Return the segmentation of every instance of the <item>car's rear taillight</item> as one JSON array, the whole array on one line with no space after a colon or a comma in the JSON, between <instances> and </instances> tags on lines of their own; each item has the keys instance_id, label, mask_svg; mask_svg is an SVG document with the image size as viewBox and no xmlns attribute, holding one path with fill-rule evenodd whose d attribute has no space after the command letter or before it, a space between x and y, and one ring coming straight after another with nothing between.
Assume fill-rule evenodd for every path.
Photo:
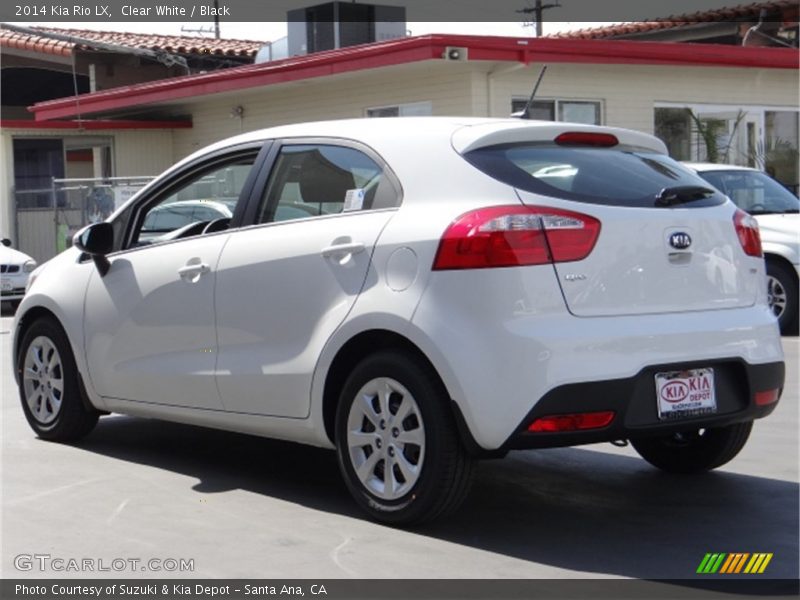
<instances>
[{"instance_id":1,"label":"car's rear taillight","mask_svg":"<svg viewBox=\"0 0 800 600\"><path fill-rule=\"evenodd\" d=\"M762 257L762 248L758 224L755 218L742 210L737 209L733 219L738 238L745 253L750 256L758 257Z\"/></svg>"},{"instance_id":2,"label":"car's rear taillight","mask_svg":"<svg viewBox=\"0 0 800 600\"><path fill-rule=\"evenodd\" d=\"M443 234L433 266L434 270L468 269L536 265L581 260L590 254L598 238L601 224L599 220L584 214L549 207L512 205L489 207L466 213L454 221Z\"/></svg>"}]
</instances>

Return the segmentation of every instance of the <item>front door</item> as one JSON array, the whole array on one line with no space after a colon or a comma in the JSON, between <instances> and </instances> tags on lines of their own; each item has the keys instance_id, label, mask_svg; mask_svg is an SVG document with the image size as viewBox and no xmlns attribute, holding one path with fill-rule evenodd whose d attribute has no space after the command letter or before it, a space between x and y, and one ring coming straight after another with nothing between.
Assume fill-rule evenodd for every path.
<instances>
[{"instance_id":1,"label":"front door","mask_svg":"<svg viewBox=\"0 0 800 600\"><path fill-rule=\"evenodd\" d=\"M214 377L217 348L215 330L214 291L220 254L231 233L224 227L235 212L256 157L256 150L216 158L209 164L188 168L189 172L174 174L175 185L161 186L152 196L140 198L131 214L130 234L120 251L110 256L111 267L104 277L94 274L88 287L85 305L85 333L87 360L93 386L101 396L125 400L210 409L222 408ZM207 230L206 226L210 221L220 222Z\"/></svg>"}]
</instances>

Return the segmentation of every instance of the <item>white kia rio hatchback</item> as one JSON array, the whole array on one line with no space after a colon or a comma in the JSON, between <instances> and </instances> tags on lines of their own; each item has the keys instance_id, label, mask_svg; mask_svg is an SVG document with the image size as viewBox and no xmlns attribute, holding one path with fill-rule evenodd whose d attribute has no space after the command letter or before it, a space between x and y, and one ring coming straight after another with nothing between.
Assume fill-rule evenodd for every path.
<instances>
[{"instance_id":1,"label":"white kia rio hatchback","mask_svg":"<svg viewBox=\"0 0 800 600\"><path fill-rule=\"evenodd\" d=\"M670 472L712 470L732 459L745 446L753 421L774 410L784 384L784 364L776 319L767 304L765 270L757 223L707 183L667 157L664 145L652 136L620 129L516 120L427 118L360 120L281 126L228 139L190 156L153 181L108 219L76 234L74 246L36 270L15 320L14 357L23 410L33 430L43 439L69 441L89 434L101 415L112 412L158 418L335 448L344 479L358 504L374 518L394 525L421 522L453 510L466 494L473 460L521 449L628 440L649 463ZM171 204L198 200L228 205L232 216L179 224L155 238L146 232L147 216Z\"/></svg>"}]
</instances>

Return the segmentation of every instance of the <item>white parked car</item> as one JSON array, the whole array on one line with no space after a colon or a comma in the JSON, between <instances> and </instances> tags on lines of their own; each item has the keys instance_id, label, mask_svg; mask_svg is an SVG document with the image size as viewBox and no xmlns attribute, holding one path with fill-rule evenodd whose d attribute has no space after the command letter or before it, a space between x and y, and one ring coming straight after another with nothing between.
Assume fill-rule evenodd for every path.
<instances>
[{"instance_id":1,"label":"white parked car","mask_svg":"<svg viewBox=\"0 0 800 600\"><path fill-rule=\"evenodd\" d=\"M798 324L798 278L800 271L800 200L786 188L763 172L753 168L707 163L683 163L695 171L705 180L728 196L739 207L755 217L759 225L767 272L768 301L779 322L782 333L791 333L796 331Z\"/></svg>"},{"instance_id":2,"label":"white parked car","mask_svg":"<svg viewBox=\"0 0 800 600\"><path fill-rule=\"evenodd\" d=\"M764 264L756 221L667 156L665 146L652 136L620 129L515 120L424 118L355 120L281 126L228 139L188 157L146 187L104 223L93 224L75 236L75 246L39 268L17 315L14 330L15 365L24 413L35 432L44 439L67 441L86 435L107 411L158 418L335 448L344 478L357 503L375 519L396 525L424 521L454 510L467 491L473 458L504 455L509 449L540 448L629 439L644 459L669 472L712 470L733 458L746 443L753 421L773 411L784 384L784 364L777 323L767 303ZM201 221L170 240L143 240L143 225L159 206L176 201L192 183L223 173L238 197L229 223Z\"/></svg>"},{"instance_id":3,"label":"white parked car","mask_svg":"<svg viewBox=\"0 0 800 600\"><path fill-rule=\"evenodd\" d=\"M8 302L17 305L24 295L30 274L37 266L36 261L26 254L11 248L11 240L3 238L0 244L0 299L4 302Z\"/></svg>"}]
</instances>

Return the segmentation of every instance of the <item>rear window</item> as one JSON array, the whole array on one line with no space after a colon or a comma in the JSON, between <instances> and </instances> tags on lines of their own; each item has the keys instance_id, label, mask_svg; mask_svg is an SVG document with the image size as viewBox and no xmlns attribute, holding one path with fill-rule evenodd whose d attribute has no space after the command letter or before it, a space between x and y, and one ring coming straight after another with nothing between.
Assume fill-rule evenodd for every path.
<instances>
[{"instance_id":1,"label":"rear window","mask_svg":"<svg viewBox=\"0 0 800 600\"><path fill-rule=\"evenodd\" d=\"M683 190L681 201L673 203L683 206L698 207L718 205L726 201L724 196L695 174L668 157L660 154L616 147L610 148L571 147L538 144L515 144L491 146L471 151L463 156L475 167L494 178L522 190L547 196L595 204L638 207L660 206L657 200L664 190Z\"/></svg>"}]
</instances>

